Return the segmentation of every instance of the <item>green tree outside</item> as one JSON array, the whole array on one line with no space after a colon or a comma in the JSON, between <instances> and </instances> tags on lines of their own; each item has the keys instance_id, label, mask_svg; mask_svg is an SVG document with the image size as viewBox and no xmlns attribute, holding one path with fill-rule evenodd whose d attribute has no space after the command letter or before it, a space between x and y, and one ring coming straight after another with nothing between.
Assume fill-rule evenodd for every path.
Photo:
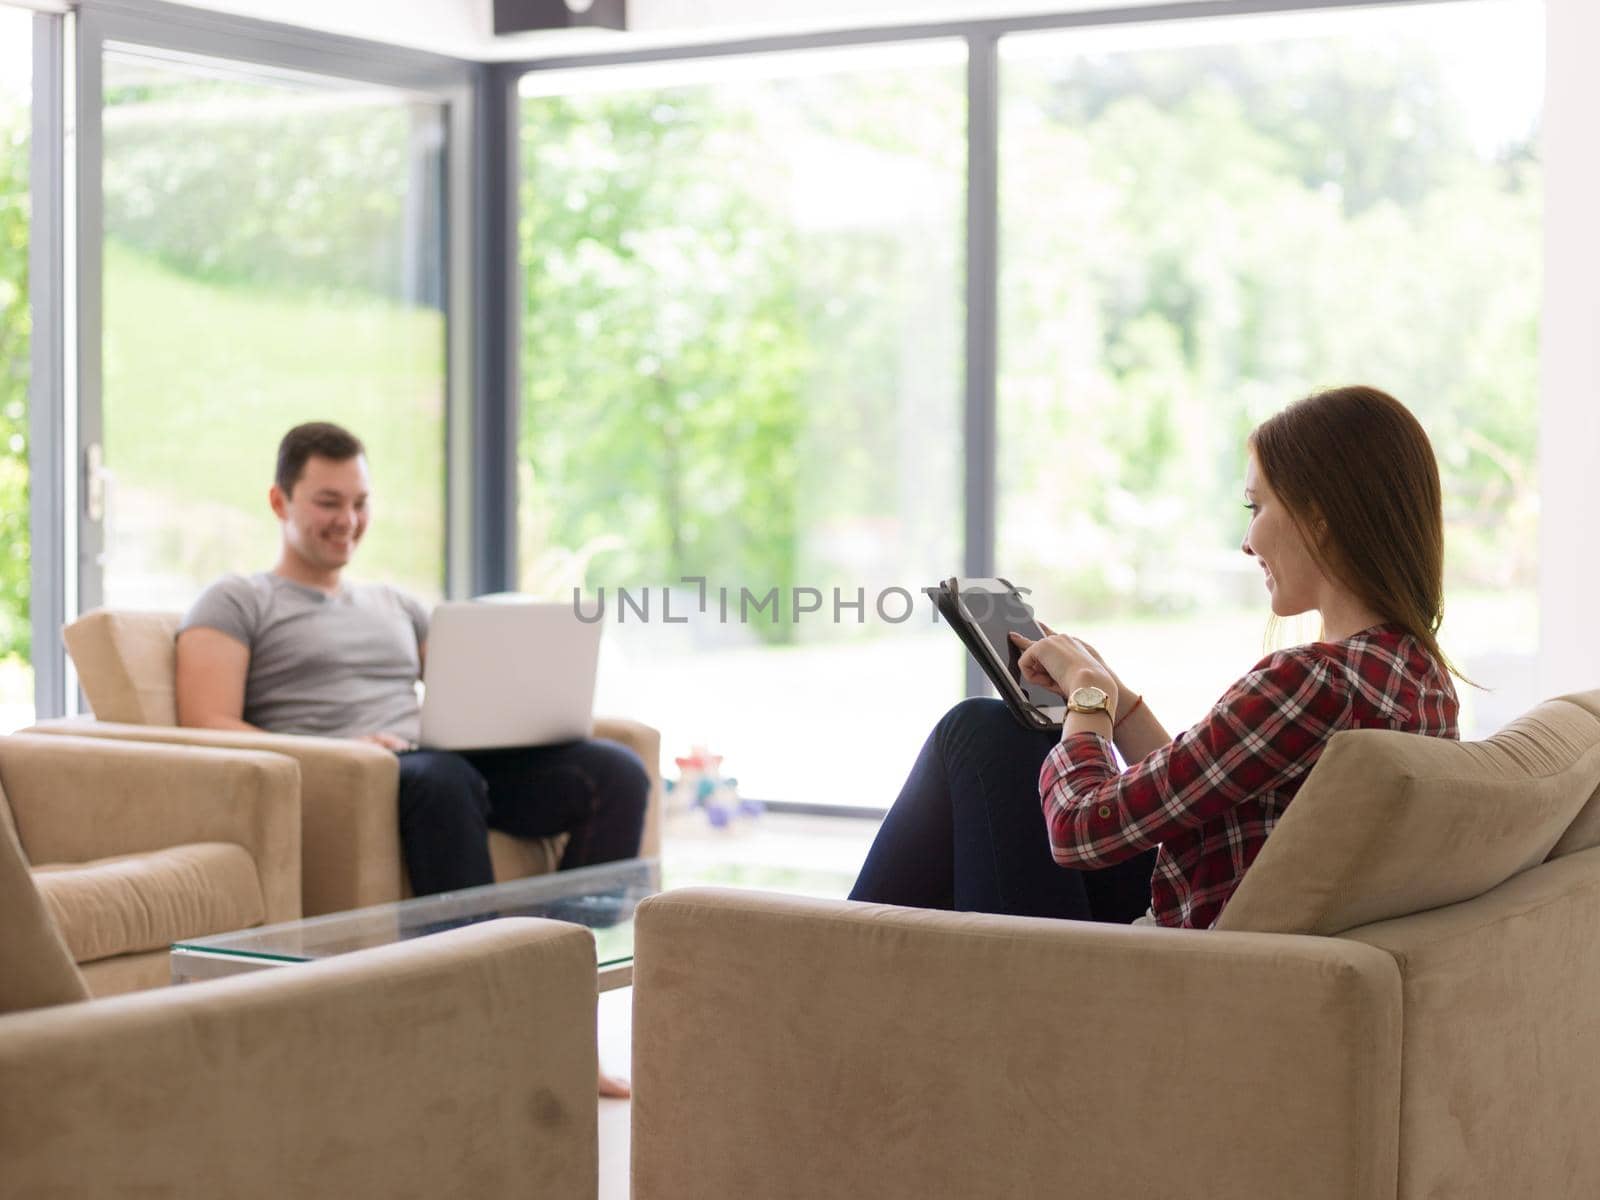
<instances>
[{"instance_id":1,"label":"green tree outside","mask_svg":"<svg viewBox=\"0 0 1600 1200\"><path fill-rule=\"evenodd\" d=\"M1124 54L1055 65L1007 64L1003 178L1002 547L1084 607L1130 614L1183 614L1206 597L1206 579L1184 565L1235 546L1243 436L1257 419L1310 388L1360 377L1389 388L1421 412L1444 459L1453 585L1485 589L1532 585L1542 185L1533 131L1489 158L1474 146L1426 47L1398 40L1381 53L1332 55L1308 45ZM894 444L901 425L883 400L909 357L894 315L920 299L886 237L853 229L821 236L796 228L783 209L784 164L796 137L816 137L961 169L960 101L930 105L905 75L852 78L825 96L807 83L786 83L766 108L729 109L710 87L524 100L520 256L525 278L523 459L531 468L524 520L534 545L594 551L591 582L658 585L711 568L759 589L832 580L806 539L812 526L895 508ZM341 376L340 331L401 311L398 259L369 233L396 220L407 132L403 118L321 137L342 120L313 113L177 144L157 120L123 125L107 175L107 217L133 330L162 317L144 294L196 311L230 305L264 366L317 336L331 397L344 377L378 378L365 360ZM0 126L0 656L27 654L27 126L13 113ZM200 412L191 393L162 394L149 346L118 344L149 407ZM435 379L443 342L436 312L411 310L405 340L418 348L410 376ZM360 388L362 419L380 426L400 383ZM129 443L130 475L167 474L157 448ZM1093 501L1065 518L1060 481L1066 463ZM960 379L958 335L933 348L941 374ZM959 210L928 261L960 253ZM242 379L232 398L272 393L283 381ZM1036 536L1030 512L1058 525L1063 544ZM184 419L177 427L222 438L229 426ZM397 543L395 568L428 572ZM929 424L945 429L944 399L929 402Z\"/></svg>"},{"instance_id":2,"label":"green tree outside","mask_svg":"<svg viewBox=\"0 0 1600 1200\"><path fill-rule=\"evenodd\" d=\"M28 303L29 209L28 165L29 147L27 112L0 112L0 658L29 658L31 641L29 610L30 586L29 477L28 464L28 393L31 321Z\"/></svg>"},{"instance_id":3,"label":"green tree outside","mask_svg":"<svg viewBox=\"0 0 1600 1200\"><path fill-rule=\"evenodd\" d=\"M1533 129L1491 158L1471 143L1465 121L1427 46L1400 40L1375 54L1297 45L1187 49L1017 65L1005 74L1003 310L1007 330L1050 328L1054 337L1014 339L1002 348L1002 439L1014 487L1001 519L1047 501L1066 454L1092 502L1079 538L1094 554L1030 553L1029 531L1002 529L1000 541L1078 612L1183 612L1208 599L1204 563L1232 552L1243 526L1236 509L1246 433L1262 417L1315 388L1360 381L1388 388L1419 413L1439 450L1447 500L1452 588L1533 586L1541 192Z\"/></svg>"},{"instance_id":4,"label":"green tree outside","mask_svg":"<svg viewBox=\"0 0 1600 1200\"><path fill-rule=\"evenodd\" d=\"M768 215L756 190L708 185L751 130L728 126L703 95L689 92L665 98L628 96L575 105L558 100L529 101L524 107L524 155L538 162L521 187L523 250L526 273L524 460L533 466L526 515L554 544L578 548L623 528L629 534L604 564L610 581L621 587L674 581L711 563L738 577L785 589L797 583L796 489L799 376L805 362L789 237Z\"/></svg>"},{"instance_id":5,"label":"green tree outside","mask_svg":"<svg viewBox=\"0 0 1600 1200\"><path fill-rule=\"evenodd\" d=\"M1079 613L1176 617L1228 599L1217 564L1238 545L1245 434L1260 419L1308 390L1358 380L1388 388L1419 412L1438 446L1447 494L1452 588L1533 586L1541 187L1534 129L1489 157L1476 144L1431 46L1399 37L1386 44L1309 40L1006 63L1002 74L1001 557ZM804 82L777 81L769 106L742 105L710 86L530 99L523 102L524 460L532 465L531 545L617 547L593 556L590 583L661 584L709 569L779 585L795 577L809 521L894 508L872 459L883 462L898 428L882 399L905 358L893 318L910 302L886 264L892 248L870 236L809 237L786 217L777 181L799 135L927 158L960 154L960 112L929 105L910 75L853 79L820 96ZM824 485L808 474L810 440L821 426L849 431ZM946 347L958 377L961 345Z\"/></svg>"}]
</instances>

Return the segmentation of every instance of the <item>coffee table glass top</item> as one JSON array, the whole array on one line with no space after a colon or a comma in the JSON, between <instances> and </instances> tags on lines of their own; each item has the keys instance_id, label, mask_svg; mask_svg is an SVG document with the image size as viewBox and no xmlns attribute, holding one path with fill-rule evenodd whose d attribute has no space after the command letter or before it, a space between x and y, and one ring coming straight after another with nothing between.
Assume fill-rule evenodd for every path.
<instances>
[{"instance_id":1,"label":"coffee table glass top","mask_svg":"<svg viewBox=\"0 0 1600 1200\"><path fill-rule=\"evenodd\" d=\"M628 962L632 955L633 910L640 900L661 890L659 861L652 859L635 859L533 877L174 943L173 951L231 956L263 962L293 963L311 961L406 940L501 917L539 917L562 920L589 927L595 934L599 969Z\"/></svg>"},{"instance_id":2,"label":"coffee table glass top","mask_svg":"<svg viewBox=\"0 0 1600 1200\"><path fill-rule=\"evenodd\" d=\"M657 859L636 859L558 872L501 883L173 943L174 953L234 957L259 965L306 962L406 940L501 917L542 917L588 926L596 937L597 967L601 972L631 964L633 949L633 913L639 901L666 888L699 884L746 887L825 897L843 897L851 882L847 876L802 868L709 864L662 867Z\"/></svg>"}]
</instances>

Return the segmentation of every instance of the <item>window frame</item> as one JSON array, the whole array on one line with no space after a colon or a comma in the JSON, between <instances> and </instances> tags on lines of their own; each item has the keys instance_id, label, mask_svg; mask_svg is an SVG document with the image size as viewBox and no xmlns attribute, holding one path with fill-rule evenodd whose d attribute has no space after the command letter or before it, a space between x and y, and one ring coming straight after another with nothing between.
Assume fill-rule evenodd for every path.
<instances>
[{"instance_id":1,"label":"window frame","mask_svg":"<svg viewBox=\"0 0 1600 1200\"><path fill-rule=\"evenodd\" d=\"M100 57L107 40L432 92L448 106L447 243L446 592L452 596L503 589L516 578L516 452L520 403L520 283L504 248L514 244L517 224L517 84L526 73L960 37L968 41L967 225L964 432L964 572L985 576L994 570L998 312L998 42L1010 33L1234 16L1431 4L1438 0L1168 0L1010 17L831 30L595 54L540 55L500 62L470 61L262 20L195 10L157 0L80 0L76 8L35 0L31 255L32 371L29 400L33 623L37 713L62 715L77 705L59 629L99 599L79 568L98 551L78 538L83 446L97 430L100 378ZM1544 372L1540 402L1540 456L1548 467L1600 457L1583 401L1600 377L1586 344L1594 302L1587 254L1552 255L1547 251ZM1600 192L1600 176L1584 167L1592 153L1579 114L1600 88L1581 65L1583 34L1596 26L1573 6L1549 0L1546 20L1551 51L1546 156L1583 195L1550 205L1546 247L1565 237L1587 244L1589 202ZM1600 585L1600 557L1577 553L1585 536L1573 520L1541 522L1541 645L1541 695L1600 671L1600 644L1589 646L1582 606L1569 600ZM1600 471L1544 472L1545 511L1588 511L1600 486ZM973 669L968 689L982 685Z\"/></svg>"}]
</instances>

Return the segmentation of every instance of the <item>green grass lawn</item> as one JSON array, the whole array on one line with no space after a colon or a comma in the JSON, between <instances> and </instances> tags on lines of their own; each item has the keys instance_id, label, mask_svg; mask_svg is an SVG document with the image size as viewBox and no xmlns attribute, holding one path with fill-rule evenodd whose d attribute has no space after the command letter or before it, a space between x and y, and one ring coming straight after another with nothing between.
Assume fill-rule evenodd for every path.
<instances>
[{"instance_id":1,"label":"green grass lawn","mask_svg":"<svg viewBox=\"0 0 1600 1200\"><path fill-rule=\"evenodd\" d=\"M124 507L161 523L161 537L147 539L148 570L180 573L190 560L203 562L208 577L217 555L191 555L187 543L225 529L224 569L261 570L260 548L276 541L266 500L278 439L292 424L317 418L345 423L367 443L374 484L374 523L360 562L362 577L385 578L434 594L442 585L445 496L445 322L438 310L402 307L374 297L256 291L247 285L225 286L191 279L124 245L109 242L105 254L104 445Z\"/></svg>"}]
</instances>

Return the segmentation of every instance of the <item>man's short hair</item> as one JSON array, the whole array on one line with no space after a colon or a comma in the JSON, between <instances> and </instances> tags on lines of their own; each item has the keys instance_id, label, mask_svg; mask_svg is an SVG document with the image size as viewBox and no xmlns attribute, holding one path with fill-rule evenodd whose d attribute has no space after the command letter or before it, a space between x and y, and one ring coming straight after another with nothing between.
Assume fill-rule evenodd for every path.
<instances>
[{"instance_id":1,"label":"man's short hair","mask_svg":"<svg viewBox=\"0 0 1600 1200\"><path fill-rule=\"evenodd\" d=\"M308 459L315 456L341 462L366 454L361 440L339 425L327 422L308 422L296 426L285 434L278 448L275 483L287 497L302 476Z\"/></svg>"}]
</instances>

